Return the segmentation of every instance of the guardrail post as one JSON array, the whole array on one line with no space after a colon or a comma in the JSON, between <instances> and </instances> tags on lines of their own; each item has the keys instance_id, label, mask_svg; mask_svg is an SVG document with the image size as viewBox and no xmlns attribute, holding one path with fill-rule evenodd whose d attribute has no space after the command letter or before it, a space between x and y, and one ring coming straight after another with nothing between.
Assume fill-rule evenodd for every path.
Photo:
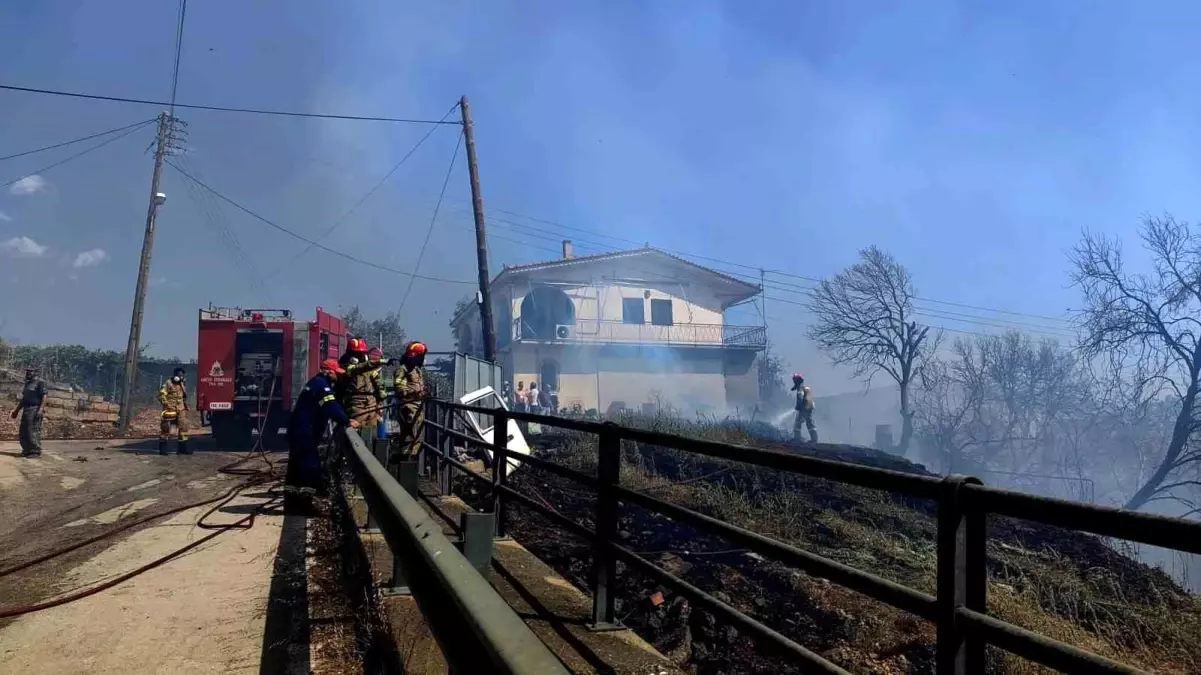
<instances>
[{"instance_id":1,"label":"guardrail post","mask_svg":"<svg viewBox=\"0 0 1201 675\"><path fill-rule=\"evenodd\" d=\"M382 532L368 501L363 500L366 512L366 522L363 529L363 533L374 534ZM381 453L385 459L380 460L386 467L386 458L388 451L388 441L376 438L371 438L369 444L372 449L372 454L376 459L380 459Z\"/></svg>"},{"instance_id":2,"label":"guardrail post","mask_svg":"<svg viewBox=\"0 0 1201 675\"><path fill-rule=\"evenodd\" d=\"M464 556L481 574L485 573L490 565L493 553L494 519L493 513L465 512L460 514L460 530L462 537L460 544L460 549Z\"/></svg>"},{"instance_id":3,"label":"guardrail post","mask_svg":"<svg viewBox=\"0 0 1201 675\"><path fill-rule=\"evenodd\" d=\"M441 495L448 495L451 491L451 466L449 462L453 447L453 439L447 431L452 428L453 412L449 405L443 405L441 419L442 428L441 432L442 436L438 446L441 450L438 465L438 475L439 491Z\"/></svg>"},{"instance_id":4,"label":"guardrail post","mask_svg":"<svg viewBox=\"0 0 1201 675\"><path fill-rule=\"evenodd\" d=\"M958 608L963 607L984 612L986 600L985 535L983 524L984 514L968 513L963 506L960 489L966 483L980 484L980 480L956 474L947 476L943 482L943 491L938 501L937 542L937 574L936 669L937 675L973 675L984 671L984 646L976 640L968 640L958 624L956 613Z\"/></svg>"},{"instance_id":5,"label":"guardrail post","mask_svg":"<svg viewBox=\"0 0 1201 675\"><path fill-rule=\"evenodd\" d=\"M615 614L615 594L612 586L616 580L616 559L608 545L617 540L619 516L617 498L610 488L619 483L621 455L621 439L616 429L607 428L599 434L597 478L596 539L593 543L593 574L594 580L593 597L594 601L592 622L589 627L595 630L615 629L618 625Z\"/></svg>"},{"instance_id":6,"label":"guardrail post","mask_svg":"<svg viewBox=\"0 0 1201 675\"><path fill-rule=\"evenodd\" d=\"M493 456L493 496L492 513L494 517L495 530L494 537L503 539L506 535L504 511L504 500L500 487L507 484L507 477L508 459L507 444L509 437L508 428L509 418L506 411L499 408L493 416L493 440L492 444Z\"/></svg>"},{"instance_id":7,"label":"guardrail post","mask_svg":"<svg viewBox=\"0 0 1201 675\"><path fill-rule=\"evenodd\" d=\"M418 488L419 482L419 467L418 462L412 461L403 461L396 464L396 478L401 487L412 496L416 498L420 497Z\"/></svg>"}]
</instances>

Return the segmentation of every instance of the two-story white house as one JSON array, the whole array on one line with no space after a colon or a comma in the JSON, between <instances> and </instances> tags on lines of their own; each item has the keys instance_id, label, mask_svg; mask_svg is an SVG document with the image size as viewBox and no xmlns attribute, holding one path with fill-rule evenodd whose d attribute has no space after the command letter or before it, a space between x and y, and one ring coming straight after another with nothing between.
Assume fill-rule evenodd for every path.
<instances>
[{"instance_id":1,"label":"two-story white house","mask_svg":"<svg viewBox=\"0 0 1201 675\"><path fill-rule=\"evenodd\" d=\"M766 346L765 327L726 325L723 311L760 293L760 287L650 247L581 257L572 256L571 242L564 241L562 259L505 267L491 283L499 360L512 387L550 384L559 394L560 407L608 412L617 408L641 410L661 402L686 410L723 412L738 406L754 406L758 395L758 356ZM451 321L459 351L478 356L483 352L478 306L462 309Z\"/></svg>"}]
</instances>

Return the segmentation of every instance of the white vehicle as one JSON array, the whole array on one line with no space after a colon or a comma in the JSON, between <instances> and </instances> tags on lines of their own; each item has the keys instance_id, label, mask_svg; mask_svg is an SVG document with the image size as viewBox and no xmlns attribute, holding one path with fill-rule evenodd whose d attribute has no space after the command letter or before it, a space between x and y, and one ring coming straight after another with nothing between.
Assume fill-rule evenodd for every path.
<instances>
[{"instance_id":1,"label":"white vehicle","mask_svg":"<svg viewBox=\"0 0 1201 675\"><path fill-rule=\"evenodd\" d=\"M513 455L530 455L531 450L516 420L508 419L508 433L506 446L510 454L507 473L511 476L521 465L520 460L512 459ZM461 397L460 403L467 405L486 408L508 409L503 400L491 387L485 387L476 391L468 393ZM494 420L492 416L473 413L462 413L475 432L485 443L493 443ZM493 462L491 449L484 449L489 461Z\"/></svg>"}]
</instances>

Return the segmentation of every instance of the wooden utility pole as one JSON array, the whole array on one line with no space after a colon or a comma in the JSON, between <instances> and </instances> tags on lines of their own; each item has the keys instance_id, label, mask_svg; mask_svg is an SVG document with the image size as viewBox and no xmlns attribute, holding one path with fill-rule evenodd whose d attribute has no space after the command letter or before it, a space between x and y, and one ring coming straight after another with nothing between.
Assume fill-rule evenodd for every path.
<instances>
[{"instance_id":1,"label":"wooden utility pole","mask_svg":"<svg viewBox=\"0 0 1201 675\"><path fill-rule=\"evenodd\" d=\"M461 96L460 105L470 180L477 249L478 281L479 285L479 306L483 336L484 358L491 363L495 360L496 336L492 310L488 256L484 211L480 188L472 122L467 96Z\"/></svg>"},{"instance_id":2,"label":"wooden utility pole","mask_svg":"<svg viewBox=\"0 0 1201 675\"><path fill-rule=\"evenodd\" d=\"M120 402L119 429L123 432L127 430L131 419L131 399L136 382L139 364L139 345L154 236L157 210L162 201L159 191L159 185L172 122L171 116L164 111L159 117L154 166L150 191L150 196L128 340Z\"/></svg>"}]
</instances>

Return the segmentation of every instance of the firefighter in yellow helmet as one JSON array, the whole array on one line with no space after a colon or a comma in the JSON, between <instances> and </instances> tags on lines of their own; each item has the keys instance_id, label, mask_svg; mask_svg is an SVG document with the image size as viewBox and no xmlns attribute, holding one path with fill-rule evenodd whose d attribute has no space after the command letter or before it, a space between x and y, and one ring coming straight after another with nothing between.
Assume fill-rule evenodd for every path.
<instances>
[{"instance_id":1,"label":"firefighter in yellow helmet","mask_svg":"<svg viewBox=\"0 0 1201 675\"><path fill-rule=\"evenodd\" d=\"M162 386L158 393L158 399L162 407L158 451L160 455L168 455L168 443L173 424L177 432L178 439L177 450L180 455L192 454L188 447L188 422L185 414L188 409L186 387L184 382L185 372L183 368L176 368L171 379Z\"/></svg>"},{"instance_id":2,"label":"firefighter in yellow helmet","mask_svg":"<svg viewBox=\"0 0 1201 675\"><path fill-rule=\"evenodd\" d=\"M420 451L423 431L425 386L423 368L427 347L419 341L414 341L409 344L400 360L394 379L394 389L396 400L396 410L400 428L399 452L402 460L414 460Z\"/></svg>"},{"instance_id":3,"label":"firefighter in yellow helmet","mask_svg":"<svg viewBox=\"0 0 1201 675\"><path fill-rule=\"evenodd\" d=\"M382 365L379 359L372 361L369 357L369 349L365 340L361 338L352 338L348 343L347 351L340 361L340 365L346 370L346 374L339 379L339 399L350 418L360 423L361 427L370 429L376 425L379 403L384 396L378 372Z\"/></svg>"},{"instance_id":4,"label":"firefighter in yellow helmet","mask_svg":"<svg viewBox=\"0 0 1201 675\"><path fill-rule=\"evenodd\" d=\"M795 373L793 377L794 386L790 389L797 392L795 409L796 413L793 430L793 441L802 441L801 434L802 427L807 427L810 441L814 443L818 442L818 437L813 417L814 403L811 388L804 384L803 374Z\"/></svg>"}]
</instances>

